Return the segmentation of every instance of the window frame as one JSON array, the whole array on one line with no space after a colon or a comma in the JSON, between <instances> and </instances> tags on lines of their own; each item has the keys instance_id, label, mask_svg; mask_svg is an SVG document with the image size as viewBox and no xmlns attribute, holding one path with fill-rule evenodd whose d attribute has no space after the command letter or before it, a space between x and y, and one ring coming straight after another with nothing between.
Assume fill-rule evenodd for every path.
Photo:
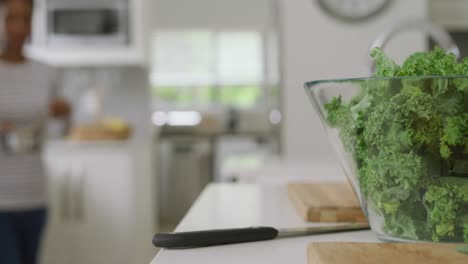
<instances>
[{"instance_id":1,"label":"window frame","mask_svg":"<svg viewBox=\"0 0 468 264\"><path fill-rule=\"evenodd\" d=\"M210 67L214 77L212 85L201 85L173 86L182 89L191 89L195 90L208 86L211 90L211 101L206 105L195 100L187 106L181 106L171 102L164 102L162 106L158 105L163 101L155 99L157 86L152 82L150 82L151 88L151 93L153 100L153 110L163 111L168 110L205 110L228 109L253 110L266 109L272 106L269 87L272 86L269 80L270 71L269 44L269 35L268 31L259 29L239 30L200 29L199 29L194 28L192 29L161 30L153 32L153 42L158 34L168 32L175 33L204 32L212 35L213 59ZM217 51L219 44L221 35L228 33L256 33L260 40L261 49L260 52L261 74L261 81L258 83L240 83L224 85L220 78L219 70L217 67L220 55ZM242 86L246 87L253 86L257 86L260 92L256 103L248 107L240 106L233 104L223 104L221 101L223 87L229 87L231 86ZM151 75L156 74L153 68L158 66L152 63L150 67ZM154 41L152 45L157 45Z\"/></svg>"}]
</instances>

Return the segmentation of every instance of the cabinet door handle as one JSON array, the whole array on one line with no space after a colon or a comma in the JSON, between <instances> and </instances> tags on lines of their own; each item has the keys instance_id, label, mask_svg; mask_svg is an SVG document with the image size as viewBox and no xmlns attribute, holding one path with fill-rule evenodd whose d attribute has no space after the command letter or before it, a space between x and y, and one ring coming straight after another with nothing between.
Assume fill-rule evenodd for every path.
<instances>
[{"instance_id":1,"label":"cabinet door handle","mask_svg":"<svg viewBox=\"0 0 468 264\"><path fill-rule=\"evenodd\" d=\"M76 202L75 207L75 220L78 222L83 221L85 216L84 207L85 191L85 187L86 171L83 169L80 174L77 180Z\"/></svg>"},{"instance_id":2,"label":"cabinet door handle","mask_svg":"<svg viewBox=\"0 0 468 264\"><path fill-rule=\"evenodd\" d=\"M70 192L70 177L68 173L64 173L62 177L60 189L60 202L59 200L60 206L59 204L60 210L60 216L63 222L67 222L69 220L70 216L70 198L69 194Z\"/></svg>"}]
</instances>

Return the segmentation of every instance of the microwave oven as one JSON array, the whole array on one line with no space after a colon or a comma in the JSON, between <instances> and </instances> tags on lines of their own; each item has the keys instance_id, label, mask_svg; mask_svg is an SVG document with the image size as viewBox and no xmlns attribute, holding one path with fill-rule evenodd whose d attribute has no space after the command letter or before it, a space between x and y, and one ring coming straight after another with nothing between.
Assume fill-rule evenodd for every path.
<instances>
[{"instance_id":1,"label":"microwave oven","mask_svg":"<svg viewBox=\"0 0 468 264\"><path fill-rule=\"evenodd\" d=\"M129 0L46 0L46 41L48 46L54 47L58 46L65 47L81 46L85 47L94 46L126 46L130 43L129 24Z\"/></svg>"}]
</instances>

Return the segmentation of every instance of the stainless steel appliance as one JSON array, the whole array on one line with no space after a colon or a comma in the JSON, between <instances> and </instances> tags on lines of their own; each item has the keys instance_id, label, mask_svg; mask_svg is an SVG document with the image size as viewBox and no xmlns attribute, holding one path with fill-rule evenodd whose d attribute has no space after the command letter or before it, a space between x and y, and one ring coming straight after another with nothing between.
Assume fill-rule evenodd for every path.
<instances>
[{"instance_id":1,"label":"stainless steel appliance","mask_svg":"<svg viewBox=\"0 0 468 264\"><path fill-rule=\"evenodd\" d=\"M121 46L126 46L129 42L129 0L47 0L46 5L46 36L47 46L76 46L103 45L108 46L112 45Z\"/></svg>"},{"instance_id":2,"label":"stainless steel appliance","mask_svg":"<svg viewBox=\"0 0 468 264\"><path fill-rule=\"evenodd\" d=\"M156 151L158 156L159 207L160 222L162 226L169 226L180 221L187 212L192 204L209 182L212 181L211 174L212 165L210 163L212 153L210 143L207 139L203 139L192 136L169 136L161 138Z\"/></svg>"}]
</instances>

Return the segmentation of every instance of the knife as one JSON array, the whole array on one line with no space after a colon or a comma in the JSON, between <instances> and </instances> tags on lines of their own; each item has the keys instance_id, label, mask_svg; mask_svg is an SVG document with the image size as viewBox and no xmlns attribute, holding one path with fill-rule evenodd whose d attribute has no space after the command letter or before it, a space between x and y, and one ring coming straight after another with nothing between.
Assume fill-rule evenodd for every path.
<instances>
[{"instance_id":1,"label":"knife","mask_svg":"<svg viewBox=\"0 0 468 264\"><path fill-rule=\"evenodd\" d=\"M176 249L183 249L205 247L241 243L270 240L280 238L286 238L313 235L327 234L353 231L370 230L368 223L353 223L351 224L346 224L330 226L315 227L291 229L278 229L271 227L256 227L232 229L226 229L186 232L172 233L164 233L156 234L153 238L153 245L159 248Z\"/></svg>"}]
</instances>

